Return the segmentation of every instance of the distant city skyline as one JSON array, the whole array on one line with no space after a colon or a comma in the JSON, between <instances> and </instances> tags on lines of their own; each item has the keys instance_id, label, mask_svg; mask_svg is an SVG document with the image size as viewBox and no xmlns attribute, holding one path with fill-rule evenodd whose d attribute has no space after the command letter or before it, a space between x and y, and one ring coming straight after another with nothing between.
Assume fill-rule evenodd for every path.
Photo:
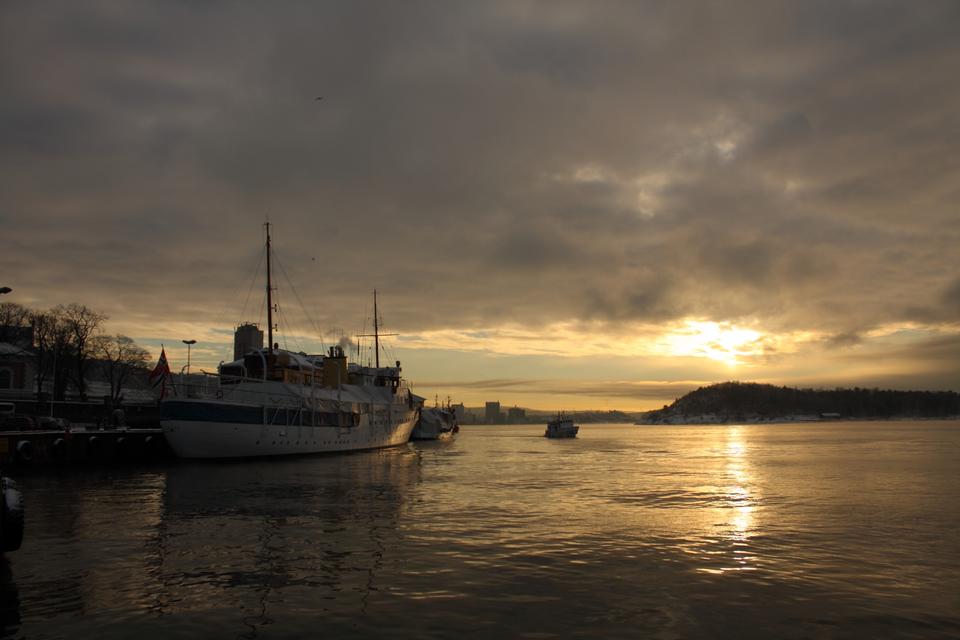
<instances>
[{"instance_id":1,"label":"distant city skyline","mask_svg":"<svg viewBox=\"0 0 960 640\"><path fill-rule=\"evenodd\" d=\"M0 224L4 230L0 301L40 309L77 302L107 315L106 331L128 335L157 356L162 343L174 369L210 370L232 356L232 333L240 322L263 322L262 222L273 223L281 347L313 352L370 330L372 290L379 290L389 360L399 359L415 392L479 406L493 396L526 407L634 411L658 408L698 386L732 379L801 387L861 386L900 389L960 390L960 124L956 3L814 2L797 3L518 3L222 5L149 3L5 3L0 9Z\"/></svg>"}]
</instances>

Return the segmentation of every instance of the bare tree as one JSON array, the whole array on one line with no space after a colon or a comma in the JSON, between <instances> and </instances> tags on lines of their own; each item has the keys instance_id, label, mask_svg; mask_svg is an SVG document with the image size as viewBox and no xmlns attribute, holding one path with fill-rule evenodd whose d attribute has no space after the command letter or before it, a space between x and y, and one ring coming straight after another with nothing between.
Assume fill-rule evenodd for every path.
<instances>
[{"instance_id":1,"label":"bare tree","mask_svg":"<svg viewBox=\"0 0 960 640\"><path fill-rule=\"evenodd\" d=\"M70 329L61 312L61 306L46 312L33 312L30 317L34 338L34 347L38 358L37 377L37 393L42 392L48 376L53 376L53 400L64 400L67 388L73 353Z\"/></svg>"},{"instance_id":2,"label":"bare tree","mask_svg":"<svg viewBox=\"0 0 960 640\"><path fill-rule=\"evenodd\" d=\"M52 316L45 312L33 311L30 315L30 321L33 329L34 345L37 357L36 389L38 396L42 391L50 369L50 357L52 349L53 337Z\"/></svg>"},{"instance_id":3,"label":"bare tree","mask_svg":"<svg viewBox=\"0 0 960 640\"><path fill-rule=\"evenodd\" d=\"M73 353L74 370L73 374L74 382L82 399L86 400L86 376L90 361L90 352L91 342L98 334L103 323L108 318L103 314L98 313L83 305L72 303L66 306L58 306L54 311L61 315L69 331Z\"/></svg>"},{"instance_id":4,"label":"bare tree","mask_svg":"<svg viewBox=\"0 0 960 640\"><path fill-rule=\"evenodd\" d=\"M0 304L0 342L17 343L20 341L23 335L23 330L30 327L30 310L19 304L6 302Z\"/></svg>"},{"instance_id":5,"label":"bare tree","mask_svg":"<svg viewBox=\"0 0 960 640\"><path fill-rule=\"evenodd\" d=\"M123 335L97 336L90 340L92 356L100 361L103 367L104 375L110 384L111 401L118 404L124 387L138 370L146 370L149 359L148 351L134 342L131 338Z\"/></svg>"}]
</instances>

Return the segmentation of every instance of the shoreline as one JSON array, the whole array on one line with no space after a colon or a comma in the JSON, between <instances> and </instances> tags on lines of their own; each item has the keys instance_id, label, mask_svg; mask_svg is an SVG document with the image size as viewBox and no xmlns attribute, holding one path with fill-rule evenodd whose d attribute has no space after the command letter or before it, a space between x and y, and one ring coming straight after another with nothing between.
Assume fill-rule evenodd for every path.
<instances>
[{"instance_id":1,"label":"shoreline","mask_svg":"<svg viewBox=\"0 0 960 640\"><path fill-rule=\"evenodd\" d=\"M762 417L754 417L735 419L724 418L709 416L685 416L662 420L640 421L635 422L635 426L678 426L701 425L762 424L783 424L859 422L894 422L917 421L960 421L960 416L923 417L915 416L865 417L823 417L804 415L792 415L794 416Z\"/></svg>"}]
</instances>

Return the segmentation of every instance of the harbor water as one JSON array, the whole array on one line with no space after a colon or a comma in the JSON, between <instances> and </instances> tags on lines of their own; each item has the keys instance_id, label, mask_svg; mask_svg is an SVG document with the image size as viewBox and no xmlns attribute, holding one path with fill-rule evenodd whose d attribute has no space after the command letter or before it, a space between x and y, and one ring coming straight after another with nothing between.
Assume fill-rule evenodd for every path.
<instances>
[{"instance_id":1,"label":"harbor water","mask_svg":"<svg viewBox=\"0 0 960 640\"><path fill-rule=\"evenodd\" d=\"M49 469L17 476L27 503L24 547L0 560L0 638L411 638L960 638L960 423L907 421L703 426L582 425L578 439L546 440L542 426L465 426L453 442L415 443L383 451L225 463L171 462L145 468Z\"/></svg>"}]
</instances>

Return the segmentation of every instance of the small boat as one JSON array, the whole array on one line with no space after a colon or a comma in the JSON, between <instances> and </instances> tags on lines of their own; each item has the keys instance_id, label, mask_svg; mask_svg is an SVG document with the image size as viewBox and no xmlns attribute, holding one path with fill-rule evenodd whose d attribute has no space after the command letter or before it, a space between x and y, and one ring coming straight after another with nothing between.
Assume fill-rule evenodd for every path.
<instances>
[{"instance_id":1,"label":"small boat","mask_svg":"<svg viewBox=\"0 0 960 640\"><path fill-rule=\"evenodd\" d=\"M544 436L550 438L572 438L576 437L579 430L579 426L574 424L572 418L568 418L560 414L555 418L548 422Z\"/></svg>"}]
</instances>

